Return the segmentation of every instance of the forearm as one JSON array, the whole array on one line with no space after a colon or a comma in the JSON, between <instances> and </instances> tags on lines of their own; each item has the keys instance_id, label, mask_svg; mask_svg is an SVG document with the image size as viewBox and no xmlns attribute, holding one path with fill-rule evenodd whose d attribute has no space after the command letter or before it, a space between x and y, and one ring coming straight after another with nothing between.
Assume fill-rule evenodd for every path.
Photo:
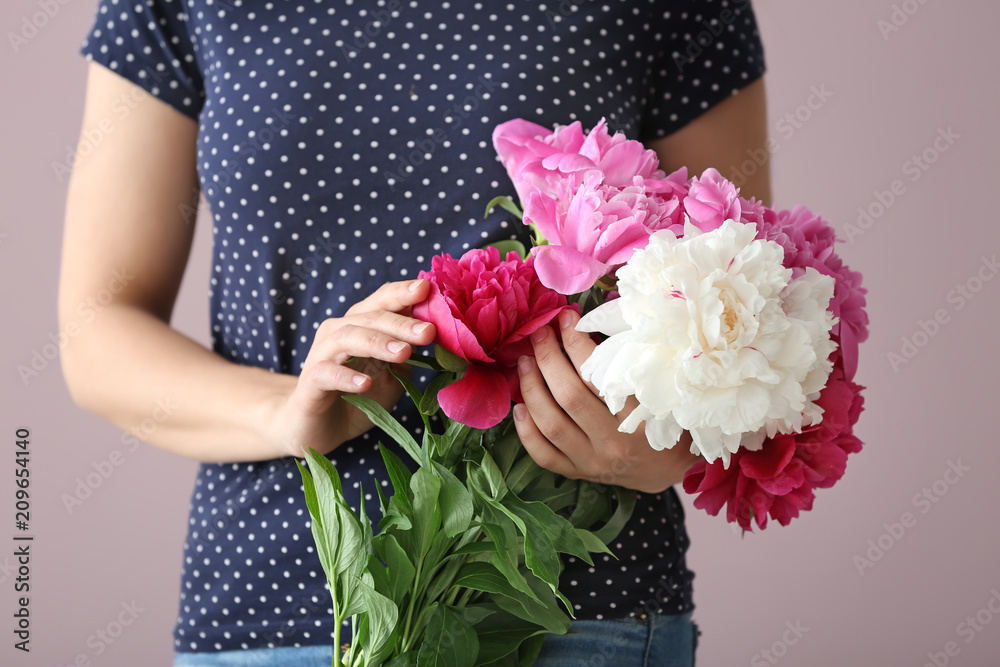
<instances>
[{"instance_id":1,"label":"forearm","mask_svg":"<svg viewBox=\"0 0 1000 667\"><path fill-rule=\"evenodd\" d=\"M274 412L295 387L296 377L229 362L176 330L155 316L130 305L110 304L86 324L80 324L81 333L71 339L64 349L62 359L66 380L77 404L103 417L142 440L167 451L204 462L232 462L266 460L286 455L280 444L280 434L273 433ZM70 322L63 321L63 331Z\"/></svg>"}]
</instances>

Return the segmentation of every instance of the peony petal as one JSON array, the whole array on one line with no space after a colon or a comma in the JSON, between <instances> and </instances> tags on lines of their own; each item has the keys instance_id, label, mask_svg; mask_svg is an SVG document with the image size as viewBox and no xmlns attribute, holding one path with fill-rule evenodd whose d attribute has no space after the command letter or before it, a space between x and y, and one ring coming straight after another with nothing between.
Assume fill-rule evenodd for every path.
<instances>
[{"instance_id":1,"label":"peony petal","mask_svg":"<svg viewBox=\"0 0 1000 667\"><path fill-rule=\"evenodd\" d=\"M432 293L426 301L414 307L414 317L434 324L437 331L437 342L450 351L467 360L476 360L486 362L494 361L481 347L476 337L461 320L457 319L447 301L440 293L432 281Z\"/></svg>"},{"instance_id":2,"label":"peony petal","mask_svg":"<svg viewBox=\"0 0 1000 667\"><path fill-rule=\"evenodd\" d=\"M577 294L593 287L597 280L609 271L609 266L567 246L544 245L534 249L535 269L542 284L558 293L568 295Z\"/></svg>"},{"instance_id":3,"label":"peony petal","mask_svg":"<svg viewBox=\"0 0 1000 667\"><path fill-rule=\"evenodd\" d=\"M485 364L473 363L466 370L462 378L440 390L438 394L438 402L445 414L452 419L473 428L482 429L490 428L501 422L511 411L511 397L506 376Z\"/></svg>"}]
</instances>

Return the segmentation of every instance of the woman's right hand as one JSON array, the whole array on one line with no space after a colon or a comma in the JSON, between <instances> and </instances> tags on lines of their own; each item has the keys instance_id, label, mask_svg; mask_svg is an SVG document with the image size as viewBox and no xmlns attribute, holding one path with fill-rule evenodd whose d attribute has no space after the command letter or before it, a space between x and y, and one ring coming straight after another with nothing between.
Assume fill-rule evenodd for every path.
<instances>
[{"instance_id":1,"label":"woman's right hand","mask_svg":"<svg viewBox=\"0 0 1000 667\"><path fill-rule=\"evenodd\" d=\"M413 347L432 343L436 334L434 325L411 317L412 307L428 298L430 284L426 279L386 283L369 297L351 307L342 318L327 318L320 324L296 384L289 395L280 397L272 424L271 437L284 455L302 457L304 448L311 447L324 454L374 426L360 410L340 399L344 393L365 395L390 411L402 394L402 386L388 371L390 364L397 373L408 374L412 367L405 364Z\"/></svg>"}]
</instances>

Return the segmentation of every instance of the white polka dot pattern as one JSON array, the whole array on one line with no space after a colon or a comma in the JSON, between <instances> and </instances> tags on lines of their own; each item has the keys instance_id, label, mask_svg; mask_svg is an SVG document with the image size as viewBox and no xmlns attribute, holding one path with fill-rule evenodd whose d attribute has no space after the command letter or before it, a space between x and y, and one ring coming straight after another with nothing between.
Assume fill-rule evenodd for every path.
<instances>
[{"instance_id":1,"label":"white polka dot pattern","mask_svg":"<svg viewBox=\"0 0 1000 667\"><path fill-rule=\"evenodd\" d=\"M214 352L234 362L294 374L300 370L319 322L342 313L384 282L412 278L440 251L456 255L494 240L527 234L498 211L483 219L485 201L514 191L489 145L493 126L518 116L549 126L579 119L588 128L605 116L611 127L643 142L667 135L762 75L765 63L753 13L746 0L566 0L561 2L377 0L100 0L96 22L81 51L198 122L198 173L213 219L213 265L209 289ZM314 550L298 474L291 459L250 464L202 465L193 491L175 644L179 651L207 651L331 643L330 600ZM673 490L638 500L635 516L614 545L620 560L598 557L595 568L568 558L563 581L580 618L620 617L656 611L678 614L693 609L682 508ZM372 490L387 479L376 445L381 435L373 431L333 452L350 502L356 506L363 487L368 509L377 514ZM395 413L411 427L420 421L404 400Z\"/></svg>"}]
</instances>

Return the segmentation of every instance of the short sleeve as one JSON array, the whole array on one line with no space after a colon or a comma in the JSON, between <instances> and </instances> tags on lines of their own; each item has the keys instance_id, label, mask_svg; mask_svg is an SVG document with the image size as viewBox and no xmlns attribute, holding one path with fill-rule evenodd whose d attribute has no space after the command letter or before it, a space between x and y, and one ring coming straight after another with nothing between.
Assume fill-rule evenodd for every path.
<instances>
[{"instance_id":1,"label":"short sleeve","mask_svg":"<svg viewBox=\"0 0 1000 667\"><path fill-rule=\"evenodd\" d=\"M663 137L681 128L715 105L757 80L765 73L764 53L754 12L750 0L682 0L669 3L670 9L664 12L660 31L661 47L649 73L650 92L644 108L640 131L640 140L647 141Z\"/></svg>"},{"instance_id":2,"label":"short sleeve","mask_svg":"<svg viewBox=\"0 0 1000 667\"><path fill-rule=\"evenodd\" d=\"M187 116L196 120L203 104L204 96L203 80L198 65L196 45L190 37L188 17L184 10L183 0L100 0L95 21L80 50L87 59L99 63L136 84Z\"/></svg>"}]
</instances>

